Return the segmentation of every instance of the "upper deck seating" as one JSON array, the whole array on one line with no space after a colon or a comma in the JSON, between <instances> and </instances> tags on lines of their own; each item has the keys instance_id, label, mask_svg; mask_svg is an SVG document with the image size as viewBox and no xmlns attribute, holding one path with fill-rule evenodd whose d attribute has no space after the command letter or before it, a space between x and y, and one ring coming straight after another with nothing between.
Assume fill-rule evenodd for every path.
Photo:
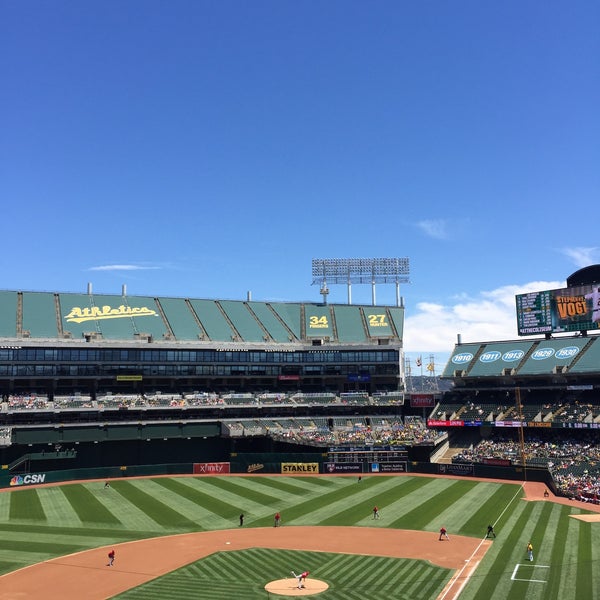
<instances>
[{"instance_id":1,"label":"upper deck seating","mask_svg":"<svg viewBox=\"0 0 600 600\"><path fill-rule=\"evenodd\" d=\"M202 332L196 320L185 299L181 298L160 298L160 304L163 312L176 339L184 341L198 340Z\"/></svg>"},{"instance_id":2,"label":"upper deck seating","mask_svg":"<svg viewBox=\"0 0 600 600\"><path fill-rule=\"evenodd\" d=\"M365 341L367 338L359 306L351 306L337 305L332 308L335 315L337 331L337 339L341 342L358 342Z\"/></svg>"}]
</instances>

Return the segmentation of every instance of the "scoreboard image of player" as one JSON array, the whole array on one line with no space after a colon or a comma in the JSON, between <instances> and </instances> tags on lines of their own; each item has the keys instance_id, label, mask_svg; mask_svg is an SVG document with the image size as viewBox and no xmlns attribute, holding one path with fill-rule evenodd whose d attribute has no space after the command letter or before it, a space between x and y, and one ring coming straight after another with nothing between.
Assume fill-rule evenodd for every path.
<instances>
[{"instance_id":1,"label":"scoreboard image of player","mask_svg":"<svg viewBox=\"0 0 600 600\"><path fill-rule=\"evenodd\" d=\"M530 335L585 331L600 329L600 284L591 284L559 289L520 294L516 296L516 307L518 334L522 336Z\"/></svg>"}]
</instances>

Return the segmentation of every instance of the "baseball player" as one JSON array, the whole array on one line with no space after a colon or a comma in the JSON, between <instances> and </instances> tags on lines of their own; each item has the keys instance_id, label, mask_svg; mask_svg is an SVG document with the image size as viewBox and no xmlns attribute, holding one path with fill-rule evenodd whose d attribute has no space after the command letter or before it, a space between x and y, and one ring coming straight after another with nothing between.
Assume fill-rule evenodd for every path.
<instances>
[{"instance_id":1,"label":"baseball player","mask_svg":"<svg viewBox=\"0 0 600 600\"><path fill-rule=\"evenodd\" d=\"M585 299L590 302L592 310L592 320L595 324L600 322L600 287L594 287L590 293L585 295Z\"/></svg>"},{"instance_id":2,"label":"baseball player","mask_svg":"<svg viewBox=\"0 0 600 600\"><path fill-rule=\"evenodd\" d=\"M291 571L291 573L298 581L298 589L306 588L305 587L305 582L310 572L309 571L305 571L299 574L297 574L293 571Z\"/></svg>"}]
</instances>

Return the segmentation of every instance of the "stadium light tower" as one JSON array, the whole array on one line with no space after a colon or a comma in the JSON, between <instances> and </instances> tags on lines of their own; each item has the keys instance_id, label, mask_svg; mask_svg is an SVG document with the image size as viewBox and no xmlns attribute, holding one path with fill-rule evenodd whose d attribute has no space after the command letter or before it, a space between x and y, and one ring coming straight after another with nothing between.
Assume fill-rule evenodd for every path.
<instances>
[{"instance_id":1,"label":"stadium light tower","mask_svg":"<svg viewBox=\"0 0 600 600\"><path fill-rule=\"evenodd\" d=\"M370 283L372 288L372 305L376 306L376 283L394 283L396 287L396 305L400 307L400 283L409 283L409 258L379 258L367 259L363 258L355 259L312 259L312 274L313 278L312 285L320 284L320 292L323 296L323 300L326 305L329 292L328 284L346 284L348 291L348 304L352 304L351 289L353 283L363 284Z\"/></svg>"}]
</instances>

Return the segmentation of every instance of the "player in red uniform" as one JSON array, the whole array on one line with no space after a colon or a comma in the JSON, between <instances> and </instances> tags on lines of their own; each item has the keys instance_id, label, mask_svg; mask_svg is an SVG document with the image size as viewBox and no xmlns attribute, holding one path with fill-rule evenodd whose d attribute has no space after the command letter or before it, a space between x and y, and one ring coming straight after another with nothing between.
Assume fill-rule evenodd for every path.
<instances>
[{"instance_id":1,"label":"player in red uniform","mask_svg":"<svg viewBox=\"0 0 600 600\"><path fill-rule=\"evenodd\" d=\"M305 582L310 572L309 571L305 571L300 574L297 575L294 571L291 571L291 573L298 581L298 589L301 589L305 587Z\"/></svg>"},{"instance_id":2,"label":"player in red uniform","mask_svg":"<svg viewBox=\"0 0 600 600\"><path fill-rule=\"evenodd\" d=\"M113 566L114 561L115 557L115 550L113 549L111 549L108 554L108 558L109 562L108 562L107 566Z\"/></svg>"}]
</instances>

